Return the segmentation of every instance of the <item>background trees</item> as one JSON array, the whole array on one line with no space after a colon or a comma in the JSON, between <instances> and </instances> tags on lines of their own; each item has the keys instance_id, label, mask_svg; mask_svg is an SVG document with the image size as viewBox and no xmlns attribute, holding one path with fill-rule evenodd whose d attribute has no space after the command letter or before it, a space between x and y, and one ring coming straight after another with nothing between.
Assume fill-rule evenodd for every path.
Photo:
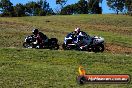
<instances>
[{"instance_id":1,"label":"background trees","mask_svg":"<svg viewBox=\"0 0 132 88\"><path fill-rule=\"evenodd\" d=\"M87 1L83 0L80 0L78 3L70 5L68 5L61 10L61 14L88 14L88 5Z\"/></svg>"},{"instance_id":2,"label":"background trees","mask_svg":"<svg viewBox=\"0 0 132 88\"><path fill-rule=\"evenodd\" d=\"M125 6L125 0L107 0L107 5L116 12L117 15L119 12L122 12Z\"/></svg>"},{"instance_id":3,"label":"background trees","mask_svg":"<svg viewBox=\"0 0 132 88\"><path fill-rule=\"evenodd\" d=\"M77 5L76 8L79 14L88 14L88 2L84 0L80 0L76 5Z\"/></svg>"},{"instance_id":4,"label":"background trees","mask_svg":"<svg viewBox=\"0 0 132 88\"><path fill-rule=\"evenodd\" d=\"M63 8L66 4L68 0L56 0L56 4L59 4L61 7L62 10Z\"/></svg>"},{"instance_id":5,"label":"background trees","mask_svg":"<svg viewBox=\"0 0 132 88\"><path fill-rule=\"evenodd\" d=\"M37 2L41 7L41 10L45 11L45 15L53 15L54 13L48 2L45 0L41 0Z\"/></svg>"},{"instance_id":6,"label":"background trees","mask_svg":"<svg viewBox=\"0 0 132 88\"><path fill-rule=\"evenodd\" d=\"M2 10L1 9L2 15L3 16L15 16L13 4L9 1L11 0L1 0L0 3L0 7Z\"/></svg>"},{"instance_id":7,"label":"background trees","mask_svg":"<svg viewBox=\"0 0 132 88\"><path fill-rule=\"evenodd\" d=\"M57 14L67 15L74 14L102 14L102 7L100 7L100 3L101 4L103 0L80 0L76 3L75 4L67 5L66 4L68 0L56 0L56 4L60 6L59 10L55 13L52 9L47 1L48 0L42 0L32 1L25 4L23 4L19 3L14 6L13 5L10 1L11 0L0 0L0 15L3 16L19 16L17 17L26 16L41 16ZM118 14L123 12L123 10L126 10L128 14L131 14L132 16L132 0L105 0L107 1L107 5Z\"/></svg>"},{"instance_id":8,"label":"background trees","mask_svg":"<svg viewBox=\"0 0 132 88\"><path fill-rule=\"evenodd\" d=\"M132 0L126 0L125 5L128 12L128 14L132 15Z\"/></svg>"},{"instance_id":9,"label":"background trees","mask_svg":"<svg viewBox=\"0 0 132 88\"><path fill-rule=\"evenodd\" d=\"M51 13L51 15L55 13L53 11L51 7L50 9L49 2L48 4L46 0L41 0L37 2L32 2L34 1L26 3L25 8L26 8L25 13L26 11L26 14L34 16L41 16L50 15Z\"/></svg>"},{"instance_id":10,"label":"background trees","mask_svg":"<svg viewBox=\"0 0 132 88\"><path fill-rule=\"evenodd\" d=\"M17 17L24 16L40 16L51 15L55 13L53 11L51 7L50 9L49 3L45 0L40 0L37 2L31 1L33 2L29 2L24 5L19 3L20 4L16 4L16 6L12 6L14 5L9 1L11 0L1 0L0 3L0 7L2 10L1 9L2 15L3 16L12 16L10 17L15 16L19 16Z\"/></svg>"},{"instance_id":11,"label":"background trees","mask_svg":"<svg viewBox=\"0 0 132 88\"><path fill-rule=\"evenodd\" d=\"M100 3L102 3L102 0L88 0L88 3L89 13L97 14L101 14L102 12L102 7L99 6Z\"/></svg>"},{"instance_id":12,"label":"background trees","mask_svg":"<svg viewBox=\"0 0 132 88\"><path fill-rule=\"evenodd\" d=\"M15 17L16 16L18 17L25 16L25 6L23 4L19 3L17 5L16 3L16 6L14 6Z\"/></svg>"},{"instance_id":13,"label":"background trees","mask_svg":"<svg viewBox=\"0 0 132 88\"><path fill-rule=\"evenodd\" d=\"M80 0L79 2L74 4L65 6L61 11L61 14L101 14L102 12L102 8L98 5L100 4L102 0Z\"/></svg>"},{"instance_id":14,"label":"background trees","mask_svg":"<svg viewBox=\"0 0 132 88\"><path fill-rule=\"evenodd\" d=\"M123 10L126 10L128 14L132 15L132 0L107 0L107 5L116 12L116 14L120 13L118 12L123 13Z\"/></svg>"}]
</instances>

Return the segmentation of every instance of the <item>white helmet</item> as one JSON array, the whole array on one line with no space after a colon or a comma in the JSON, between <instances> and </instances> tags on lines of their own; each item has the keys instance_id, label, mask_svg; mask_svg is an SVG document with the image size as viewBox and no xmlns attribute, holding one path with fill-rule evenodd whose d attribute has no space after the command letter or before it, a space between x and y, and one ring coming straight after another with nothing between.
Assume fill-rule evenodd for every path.
<instances>
[{"instance_id":1,"label":"white helmet","mask_svg":"<svg viewBox=\"0 0 132 88\"><path fill-rule=\"evenodd\" d=\"M80 31L80 28L74 28L76 29L73 31L78 32Z\"/></svg>"}]
</instances>

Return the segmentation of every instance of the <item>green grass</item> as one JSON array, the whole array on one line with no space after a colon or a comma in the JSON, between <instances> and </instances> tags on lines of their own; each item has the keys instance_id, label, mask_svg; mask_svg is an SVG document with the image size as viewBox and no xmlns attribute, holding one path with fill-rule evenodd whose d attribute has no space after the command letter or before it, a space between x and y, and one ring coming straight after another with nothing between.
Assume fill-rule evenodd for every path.
<instances>
[{"instance_id":1,"label":"green grass","mask_svg":"<svg viewBox=\"0 0 132 88\"><path fill-rule=\"evenodd\" d=\"M81 64L85 69L88 74L130 74L132 77L132 20L132 16L118 15L71 15L63 16L59 16L47 16L37 17L39 16L31 17L24 17L4 18L0 17L0 87L3 88L47 88L51 87L56 88L89 88L87 87L94 88L132 88L132 83L126 84L87 84L82 86L77 84L76 79L78 75L78 68ZM84 31L91 35L91 36L96 35L104 37L106 44L118 45L124 48L130 48L127 54L125 53L126 51L122 52L118 51L114 53L110 51L101 53L91 53L79 51L66 51L60 50L54 51L50 50L32 49L23 49L22 44L26 35L30 35L33 28L39 28L43 32L50 37L54 37L58 38L60 46L61 45L66 34L74 30L75 27L80 27ZM116 51L116 47L114 47Z\"/></svg>"},{"instance_id":2,"label":"green grass","mask_svg":"<svg viewBox=\"0 0 132 88\"><path fill-rule=\"evenodd\" d=\"M132 61L132 57L131 55L127 55L103 53L89 53L85 52L69 51L57 51L43 50L27 49L1 48L0 51L1 51L0 60L0 83L1 87L8 88L21 87L28 88L26 87L32 88L30 87L39 88L46 88L50 87L59 88L68 88L72 87L77 88L85 88L89 87L98 88L113 88L117 87L124 88L128 88L132 87L132 84L87 84L83 86L78 85L76 81L76 77L78 76L78 69L79 65L83 65L87 73L88 74L132 74L132 67L131 63Z\"/></svg>"},{"instance_id":3,"label":"green grass","mask_svg":"<svg viewBox=\"0 0 132 88\"><path fill-rule=\"evenodd\" d=\"M103 36L105 38L106 42L110 42L115 43L126 46L131 47L132 47L132 38L131 40L132 34L132 18L129 16L118 15L120 16L114 15L72 15L70 16L51 16L37 17L39 16L33 17L28 17L4 18L0 18L1 22L0 23L1 28L0 29L0 36L2 36L0 39L0 46L3 47L20 47L22 44L23 40L25 36L31 34L32 29L34 28L38 28L47 35L49 36L47 37L54 37L58 38L61 45L66 34L74 30L75 27L79 27L84 31L88 33L88 34L92 36L95 35Z\"/></svg>"}]
</instances>

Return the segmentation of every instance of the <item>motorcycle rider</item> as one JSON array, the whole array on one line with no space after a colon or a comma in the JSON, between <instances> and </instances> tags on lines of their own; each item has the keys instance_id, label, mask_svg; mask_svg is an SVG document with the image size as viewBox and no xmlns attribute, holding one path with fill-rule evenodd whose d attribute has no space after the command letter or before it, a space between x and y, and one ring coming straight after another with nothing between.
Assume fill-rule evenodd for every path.
<instances>
[{"instance_id":1,"label":"motorcycle rider","mask_svg":"<svg viewBox=\"0 0 132 88\"><path fill-rule=\"evenodd\" d=\"M74 32L76 36L77 35L81 35L81 31L80 28L75 28Z\"/></svg>"},{"instance_id":2,"label":"motorcycle rider","mask_svg":"<svg viewBox=\"0 0 132 88\"><path fill-rule=\"evenodd\" d=\"M84 45L88 45L90 42L91 41L87 42L88 39L89 41L88 35L84 32L79 29L81 28L75 28L74 33L75 37L73 38L77 38L73 40L77 40L75 42L80 48L81 49L82 49L86 46Z\"/></svg>"},{"instance_id":3,"label":"motorcycle rider","mask_svg":"<svg viewBox=\"0 0 132 88\"><path fill-rule=\"evenodd\" d=\"M43 47L44 44L45 46L48 42L48 37L37 29L33 29L32 32L35 37L37 40L37 44L38 44L37 48Z\"/></svg>"},{"instance_id":4,"label":"motorcycle rider","mask_svg":"<svg viewBox=\"0 0 132 88\"><path fill-rule=\"evenodd\" d=\"M84 32L79 29L81 28L75 28L74 33L75 39L76 37L76 42L78 42L82 40L82 38L86 36L87 34Z\"/></svg>"}]
</instances>

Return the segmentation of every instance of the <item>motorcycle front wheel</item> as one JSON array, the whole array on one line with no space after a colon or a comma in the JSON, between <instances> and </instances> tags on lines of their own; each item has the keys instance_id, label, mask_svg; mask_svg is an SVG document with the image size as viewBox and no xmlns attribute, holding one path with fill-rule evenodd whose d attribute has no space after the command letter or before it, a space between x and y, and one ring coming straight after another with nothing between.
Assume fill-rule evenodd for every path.
<instances>
[{"instance_id":1,"label":"motorcycle front wheel","mask_svg":"<svg viewBox=\"0 0 132 88\"><path fill-rule=\"evenodd\" d=\"M75 49L71 46L69 46L63 43L62 46L62 47L64 50L68 50Z\"/></svg>"},{"instance_id":2,"label":"motorcycle front wheel","mask_svg":"<svg viewBox=\"0 0 132 88\"><path fill-rule=\"evenodd\" d=\"M63 42L62 47L64 50L67 50L66 46Z\"/></svg>"},{"instance_id":3,"label":"motorcycle front wheel","mask_svg":"<svg viewBox=\"0 0 132 88\"><path fill-rule=\"evenodd\" d=\"M98 44L100 45L95 46L93 50L95 52L103 52L104 50L105 49L103 44Z\"/></svg>"},{"instance_id":4,"label":"motorcycle front wheel","mask_svg":"<svg viewBox=\"0 0 132 88\"><path fill-rule=\"evenodd\" d=\"M33 48L32 45L26 42L24 42L23 45L24 48Z\"/></svg>"},{"instance_id":5,"label":"motorcycle front wheel","mask_svg":"<svg viewBox=\"0 0 132 88\"><path fill-rule=\"evenodd\" d=\"M53 46L49 49L54 50L58 50L59 49L59 45L57 44Z\"/></svg>"}]
</instances>

